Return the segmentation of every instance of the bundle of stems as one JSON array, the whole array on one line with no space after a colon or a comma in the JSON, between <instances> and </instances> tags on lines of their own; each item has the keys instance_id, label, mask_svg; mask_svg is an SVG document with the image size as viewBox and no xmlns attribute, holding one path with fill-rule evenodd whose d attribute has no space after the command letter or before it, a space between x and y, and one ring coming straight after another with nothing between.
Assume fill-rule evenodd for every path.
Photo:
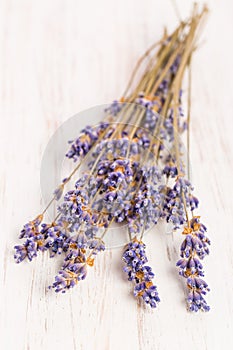
<instances>
[{"instance_id":1,"label":"bundle of stems","mask_svg":"<svg viewBox=\"0 0 233 350\"><path fill-rule=\"evenodd\" d=\"M165 32L161 40L146 51L137 64L122 98L113 102L105 111L106 115L103 121L97 126L87 126L76 139L70 142L70 146L66 156L77 163L69 176L65 178L55 191L51 200L42 213L23 227L20 237L25 243L15 246L15 257L17 264L27 258L31 261L39 251L49 250L51 257L64 252L64 262L52 286L56 292L65 292L87 276L87 266L93 266L96 255L105 249L104 237L113 223L124 223L128 229L129 241L124 250L122 258L128 279L134 283L134 295L152 307L156 307L159 301L157 287L153 282L154 274L148 265L143 238L146 231L161 220L169 222L173 231L181 231L184 235L184 240L181 246L181 258L177 263L180 275L185 278L188 291L187 302L189 311L210 310L203 296L209 289L207 283L202 279L204 275L201 260L208 254L210 241L206 236L206 228L194 212L198 206L198 200L193 194L193 189L189 177L189 156L185 157L181 134L186 133L186 147L189 153L189 145L191 94L191 60L207 10L206 6L200 11L195 4L190 19L181 22L174 32L169 35ZM182 105L182 85L186 69L189 77L187 104L187 117L185 118ZM57 208L57 214L53 221L48 224L43 222L44 214L53 203L63 197ZM64 188L71 179L75 179L75 187L63 194ZM144 67L144 72L135 87L135 81L140 67ZM77 177L78 169L85 163L85 171Z\"/></svg>"}]
</instances>

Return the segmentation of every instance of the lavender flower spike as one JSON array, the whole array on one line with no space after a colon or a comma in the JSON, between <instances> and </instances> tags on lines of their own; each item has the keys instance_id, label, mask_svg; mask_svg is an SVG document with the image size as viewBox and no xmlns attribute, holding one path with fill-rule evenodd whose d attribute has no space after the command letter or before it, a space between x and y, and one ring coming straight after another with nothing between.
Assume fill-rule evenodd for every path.
<instances>
[{"instance_id":1,"label":"lavender flower spike","mask_svg":"<svg viewBox=\"0 0 233 350\"><path fill-rule=\"evenodd\" d=\"M186 227L183 232L186 236L181 246L181 259L176 263L179 268L179 274L184 277L187 281L187 287L189 291L187 301L188 305L188 309L193 312L197 312L199 310L205 311L209 311L211 309L207 304L203 296L210 290L206 282L201 278L204 277L203 267L199 259L203 259L209 252L208 246L210 243L209 239L205 235L206 227L199 222L199 217L193 217L190 223L189 227Z\"/></svg>"},{"instance_id":2,"label":"lavender flower spike","mask_svg":"<svg viewBox=\"0 0 233 350\"><path fill-rule=\"evenodd\" d=\"M134 282L135 284L134 292L134 296L137 297L142 298L145 303L150 305L154 309L160 301L157 290L157 287L153 284L152 279L154 278L154 274L152 271L151 267L144 265L148 262L145 252L145 245L142 241L138 241L135 237L127 246L123 254L122 260L125 262L126 266L125 265L124 270L128 275L128 280Z\"/></svg>"},{"instance_id":3,"label":"lavender flower spike","mask_svg":"<svg viewBox=\"0 0 233 350\"><path fill-rule=\"evenodd\" d=\"M72 249L67 255L64 261L63 267L55 278L55 281L52 286L55 290L55 292L60 292L65 293L67 289L73 288L76 284L77 286L78 281L85 279L87 272L85 250L76 248L77 249Z\"/></svg>"},{"instance_id":4,"label":"lavender flower spike","mask_svg":"<svg viewBox=\"0 0 233 350\"><path fill-rule=\"evenodd\" d=\"M60 292L64 293L71 288L75 287L78 283L80 281L85 279L87 274L87 266L94 266L94 258L97 254L105 249L104 243L101 239L97 238L87 241L84 234L79 233L73 236L68 239L69 250L66 256L62 267L58 274L55 278L55 282L53 284L50 288L54 288L56 293ZM86 253L88 249L89 253Z\"/></svg>"}]
</instances>

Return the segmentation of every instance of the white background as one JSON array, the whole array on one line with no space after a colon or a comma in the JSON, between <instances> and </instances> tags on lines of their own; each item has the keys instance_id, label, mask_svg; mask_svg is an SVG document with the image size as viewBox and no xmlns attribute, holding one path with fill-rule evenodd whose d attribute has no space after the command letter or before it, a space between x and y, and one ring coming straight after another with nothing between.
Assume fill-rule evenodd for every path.
<instances>
[{"instance_id":1,"label":"white background","mask_svg":"<svg viewBox=\"0 0 233 350\"><path fill-rule=\"evenodd\" d=\"M208 298L212 311L208 314L188 314L184 303L185 293L184 282L178 276L175 263L178 258L181 234L166 235L162 226L160 232L151 232L145 239L150 262L156 273L159 291L162 301L156 310L142 309L131 295L131 286L122 273L121 248L108 251L98 258L95 267L89 271L88 278L69 294L59 296L45 288L50 285L59 266L45 254L29 264L16 265L13 260L13 246L18 242L17 236L23 224L41 211L42 205L40 190L40 162L48 141L58 127L71 116L84 109L97 104L108 103L121 96L137 58L154 42L159 39L166 24L171 31L179 23L170 0L116 0L83 1L77 0L1 0L0 54L0 139L1 161L0 194L1 238L0 245L1 273L0 277L1 349L6 350L72 349L77 350L139 349L148 350L187 349L192 350L233 349L233 233L232 226L233 203L232 178L233 164L232 119L233 83L232 65L233 59L232 45L233 13L232 1L209 1L210 16L202 38L201 48L196 52L193 64L192 119L191 155L194 184L201 203L199 212L209 229L209 235L212 241L211 254L205 261L206 280L210 283L211 291ZM191 8L191 0L177 0L180 13L185 19Z\"/></svg>"}]
</instances>

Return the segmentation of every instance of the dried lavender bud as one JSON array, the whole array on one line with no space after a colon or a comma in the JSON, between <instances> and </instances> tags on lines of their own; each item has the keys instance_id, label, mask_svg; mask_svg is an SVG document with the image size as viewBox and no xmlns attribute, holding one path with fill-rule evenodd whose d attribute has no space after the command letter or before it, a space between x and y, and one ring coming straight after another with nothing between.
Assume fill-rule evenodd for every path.
<instances>
[{"instance_id":1,"label":"dried lavender bud","mask_svg":"<svg viewBox=\"0 0 233 350\"><path fill-rule=\"evenodd\" d=\"M58 208L58 212L60 213L60 220L63 221L68 222L70 225L70 231L73 231L78 229L83 222L84 221L89 221L90 217L89 213L84 208L88 205L89 201L88 193L83 189L75 189L77 190L72 190L67 192L64 197L64 200Z\"/></svg>"},{"instance_id":2,"label":"dried lavender bud","mask_svg":"<svg viewBox=\"0 0 233 350\"><path fill-rule=\"evenodd\" d=\"M174 188L167 188L164 204L164 214L166 218L167 222L172 223L174 231L176 230L186 223L187 220L185 208L189 208L192 210L196 209L198 205L198 199L193 196L191 192L193 188L190 182L182 177L183 176L178 176L173 187Z\"/></svg>"},{"instance_id":3,"label":"dried lavender bud","mask_svg":"<svg viewBox=\"0 0 233 350\"><path fill-rule=\"evenodd\" d=\"M60 199L63 193L64 187L64 183L60 185L54 192L54 196L57 201Z\"/></svg>"},{"instance_id":4,"label":"dried lavender bud","mask_svg":"<svg viewBox=\"0 0 233 350\"><path fill-rule=\"evenodd\" d=\"M109 113L110 115L115 117L118 116L122 109L125 105L125 104L117 100L114 100L110 105L109 107L105 109L105 112Z\"/></svg>"},{"instance_id":5,"label":"dried lavender bud","mask_svg":"<svg viewBox=\"0 0 233 350\"><path fill-rule=\"evenodd\" d=\"M21 262L26 258L30 261L35 257L37 256L37 245L34 239L32 238L28 238L23 245L17 245L14 247L15 251L14 258L16 263L20 263Z\"/></svg>"},{"instance_id":6,"label":"dried lavender bud","mask_svg":"<svg viewBox=\"0 0 233 350\"><path fill-rule=\"evenodd\" d=\"M86 126L81 132L81 134L77 139L73 141L69 141L70 145L70 148L66 155L66 157L73 159L75 162L80 158L84 157L90 150L109 125L109 124L105 122L101 122L97 127Z\"/></svg>"},{"instance_id":7,"label":"dried lavender bud","mask_svg":"<svg viewBox=\"0 0 233 350\"><path fill-rule=\"evenodd\" d=\"M69 248L68 252L64 260L62 268L58 273L53 284L50 288L54 288L56 292L60 292L65 293L69 289L75 287L78 283L80 281L86 278L87 272L87 266L94 266L94 258L91 257L96 255L100 252L106 249L102 240L97 238L92 240L88 242L88 241L84 232L81 232L74 236L69 238L68 242ZM87 254L87 247L89 252Z\"/></svg>"},{"instance_id":8,"label":"dried lavender bud","mask_svg":"<svg viewBox=\"0 0 233 350\"><path fill-rule=\"evenodd\" d=\"M135 285L134 290L134 296L142 298L145 303L150 305L153 308L155 308L160 300L158 296L157 287L153 284L152 280L154 277L152 270L149 266L145 266L148 260L146 256L145 249L145 244L135 239L127 245L122 258L125 264L124 270L128 276L128 280L134 282Z\"/></svg>"},{"instance_id":9,"label":"dried lavender bud","mask_svg":"<svg viewBox=\"0 0 233 350\"><path fill-rule=\"evenodd\" d=\"M203 266L199 259L203 259L209 252L208 246L210 243L209 239L205 236L206 228L203 224L200 223L199 217L194 217L190 222L190 227L186 227L183 232L186 236L181 246L181 251L180 255L182 259L181 259L176 263L179 268L179 274L184 277L187 281L187 287L189 291L188 298L187 297L188 309L191 311L197 312L198 310L207 311L210 309L205 300L203 296L209 291L207 283L200 277L204 277Z\"/></svg>"},{"instance_id":10,"label":"dried lavender bud","mask_svg":"<svg viewBox=\"0 0 233 350\"><path fill-rule=\"evenodd\" d=\"M70 227L69 223L61 220L58 220L57 224L50 227L47 232L46 239L45 247L50 253L50 257L54 257L56 254L60 254L59 255L63 252L67 251L66 247L66 243L70 235Z\"/></svg>"},{"instance_id":11,"label":"dried lavender bud","mask_svg":"<svg viewBox=\"0 0 233 350\"><path fill-rule=\"evenodd\" d=\"M22 228L21 233L19 237L20 239L25 238L30 238L36 236L38 233L39 235L39 226L41 223L43 219L43 215L38 215L34 220L30 221L24 225L23 230Z\"/></svg>"},{"instance_id":12,"label":"dried lavender bud","mask_svg":"<svg viewBox=\"0 0 233 350\"><path fill-rule=\"evenodd\" d=\"M21 245L17 245L14 247L15 251L14 256L16 263L18 263L22 262L26 258L30 261L35 257L37 256L37 251L40 250L44 250L44 234L43 230L44 224L43 224L41 225L42 218L43 220L43 215L39 215L33 220L24 225L23 229L19 237L21 239L25 239L24 243ZM40 228L40 224L42 227L42 229Z\"/></svg>"}]
</instances>

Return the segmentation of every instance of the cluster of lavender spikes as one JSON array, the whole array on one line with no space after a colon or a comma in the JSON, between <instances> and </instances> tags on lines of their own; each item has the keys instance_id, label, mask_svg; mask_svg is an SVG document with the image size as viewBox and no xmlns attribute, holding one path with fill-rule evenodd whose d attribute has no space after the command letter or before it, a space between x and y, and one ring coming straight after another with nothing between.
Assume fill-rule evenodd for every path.
<instances>
[{"instance_id":1,"label":"cluster of lavender spikes","mask_svg":"<svg viewBox=\"0 0 233 350\"><path fill-rule=\"evenodd\" d=\"M183 43L181 52L185 51L188 35L185 30L178 41L173 42L169 36L158 52L164 59L152 80L159 82L164 68L166 73L156 91L151 86L151 73L155 74L149 66L146 74L148 84L152 92L148 94L136 92L137 97L130 106L122 100L113 102L106 110L109 118L98 125L85 127L77 139L70 141L70 148L65 156L75 162L88 158L87 170L76 180L74 188L66 193L57 208L57 216L51 224L43 223L43 214L26 224L20 234L20 239L24 240L23 244L15 246L15 259L18 264L26 259L30 261L41 251L49 251L51 257L61 254L65 254L63 264L51 288L63 293L85 278L87 274L87 266L93 266L95 256L105 249L103 238L112 222L127 223L130 240L126 247L122 258L125 264L124 271L128 274L128 279L134 283L134 295L155 309L160 300L158 296L157 288L152 281L154 277L151 267L146 265L147 261L145 245L142 241L143 233L152 225L156 225L160 219L164 219L171 224L173 230L184 228L183 232L186 236L181 248L181 258L177 263L180 275L186 279L189 292L187 300L189 310L195 312L199 310L208 311L209 307L203 297L209 289L207 283L202 279L204 275L201 260L208 254L210 241L205 235L206 229L197 216L193 216L193 212L198 206L198 200L192 193L192 185L185 175L185 167L182 160L181 143L176 137L187 129L187 125L182 107L182 90L178 91L178 98L174 101L173 85L176 75L183 64L182 53L173 58L174 50ZM66 178L54 193L54 200L60 200L66 184L73 175ZM125 125L111 125L112 120ZM188 212L192 212L192 219L189 221ZM162 120L158 113L166 114ZM121 119L124 114L129 118ZM171 46L169 50L165 48Z\"/></svg>"},{"instance_id":2,"label":"cluster of lavender spikes","mask_svg":"<svg viewBox=\"0 0 233 350\"><path fill-rule=\"evenodd\" d=\"M164 148L160 146L160 160L163 167L162 174L166 177L166 182L173 181L173 185L171 187L167 185L166 186L161 183L161 174L159 177L157 189L153 202L158 203L156 210L151 212L153 217L152 221L155 225L160 218L164 218L172 225L172 229L176 230L181 228L187 224L187 210L193 211L198 208L198 199L192 194L193 188L189 180L187 180L183 174L180 174L176 165L175 155L167 154ZM119 223L126 219L128 223L129 233L138 235L141 231L144 223L146 230L149 226L148 213L151 211L147 208L145 213L145 207L148 200L147 191L151 192L155 189L155 185L148 182L144 185L139 176L137 180L143 184L137 188L137 192L134 198L135 206L133 212L135 213L133 217L128 213L132 213L132 205L123 206L116 212L117 216L121 211ZM139 142L132 141L130 145L130 154L133 156L137 155L141 149L148 149L151 145L152 140L149 135L156 127L159 121L158 115L155 110L160 111L163 99L157 99L151 100L144 96L144 94L140 94L136 101L146 109L145 116L141 124L143 128L150 132L143 132L143 137L138 137L137 133L140 134L140 127L134 137L140 140ZM160 137L172 144L174 140L173 110L169 110L168 116L163 123L160 132ZM119 157L126 157L129 142L127 131L125 131L120 140L113 141L115 150L120 149ZM119 197L122 201L122 194L127 189L127 185L122 193L121 191L107 193L105 198L109 205L108 210L114 209L114 202ZM183 113L181 105L179 106L179 132L184 132L186 123L182 121ZM97 148L92 154L96 157L107 144L100 143ZM199 308L205 311L209 310L207 304L204 308L202 301ZM160 95L164 86L164 95L165 93L167 84L163 82L160 91ZM115 100L111 109L116 110L117 103ZM124 104L119 103L118 112L124 107ZM198 311L193 305L188 308L192 311ZM130 173L131 179L135 172L133 168ZM114 159L117 159L117 152L113 154ZM109 173L109 170L101 170L102 172ZM190 293L188 300L190 306ZM180 104L182 93L180 93ZM206 291L203 289L201 295ZM192 294L196 296L197 291ZM143 214L138 217L138 213ZM125 253L123 259L125 262ZM134 244L133 241L129 244Z\"/></svg>"},{"instance_id":3,"label":"cluster of lavender spikes","mask_svg":"<svg viewBox=\"0 0 233 350\"><path fill-rule=\"evenodd\" d=\"M86 127L83 131L81 137L72 142L67 157L76 161L91 152L91 161L87 164L90 171L95 163L94 176L89 176L88 172L76 181L75 189L67 192L62 203L58 207L59 218L51 224L43 224L41 215L24 226L20 237L25 239L24 244L16 246L15 259L18 263L26 258L30 261L37 256L37 252L48 250L52 258L57 254L65 253L64 263L52 286L56 292L64 292L75 285L86 277L87 265L93 265L93 256L98 252L104 250L104 243L99 241L97 234L102 228L106 229L113 219L117 222L127 222L129 233L135 237L129 244L124 252L123 259L126 264L125 270L128 274L129 280L135 281L134 295L141 298L152 307L156 306L159 300L156 287L152 282L153 274L150 267L144 265L147 261L145 254L145 245L136 239L137 235L141 234L153 224L157 224L159 219L164 218L172 224L174 231L186 224L186 208L192 211L198 207L198 201L192 194L193 189L190 182L178 174L178 170L173 159L160 146L160 160L163 167L161 172L157 166L151 165L141 165L140 161L149 149L153 151L157 145L157 141L150 137L151 129L145 129L149 125L156 127L159 121L158 116L154 108L157 104L153 101L148 100L141 94L138 101L145 109L145 115L142 121L141 128L137 128L134 137L129 141L129 130L124 129L121 133L121 138L116 140L111 138L113 130L108 123L103 123L97 128ZM192 275L188 276L186 269L191 263L188 259L186 267L183 256L182 264L179 260L178 266L183 268L183 276L187 276L187 283L191 291L188 298L191 312L200 309L207 311L208 307L205 303L203 296L207 289L205 285L193 288L194 283L200 284L198 278ZM166 139L172 142L170 126L166 130L167 124L163 124L160 134ZM61 197L66 179L63 184L54 192L57 200ZM162 183L162 177L174 181L172 188ZM117 110L122 110L125 104L120 104ZM116 102L109 108L116 109ZM189 246L189 236L187 236L187 246ZM201 264L197 264L201 273ZM151 161L151 154L149 154L149 164ZM96 142L101 136L102 140Z\"/></svg>"},{"instance_id":4,"label":"cluster of lavender spikes","mask_svg":"<svg viewBox=\"0 0 233 350\"><path fill-rule=\"evenodd\" d=\"M38 251L49 251L51 258L58 254L65 254L64 262L62 267L58 274L55 278L55 282L52 286L56 292L63 292L77 284L78 281L86 278L87 265L93 266L94 262L94 258L97 254L105 249L104 243L98 236L98 232L109 224L106 219L99 220L96 214L90 212L88 207L89 203L88 193L83 188L85 181L81 179L75 184L75 190L69 191L65 194L64 199L58 209L59 215L58 219L50 224L42 223L43 215L39 215L36 219L26 224L22 230L19 238L24 240L24 244L15 246L15 261L19 263L26 259L30 261L37 256Z\"/></svg>"},{"instance_id":5,"label":"cluster of lavender spikes","mask_svg":"<svg viewBox=\"0 0 233 350\"><path fill-rule=\"evenodd\" d=\"M75 234L70 235L73 230L72 223L70 223L63 218L56 223L48 224L42 223L42 215L25 225L21 233L20 238L25 240L23 244L15 246L15 253L14 257L16 262L19 263L26 259L30 261L37 256L38 251L50 251L50 257L53 257L57 254L65 253L64 263L58 274L55 278L55 282L52 286L56 292L64 292L68 289L75 286L79 280L86 278L87 269L87 265L93 266L94 262L94 258L97 254L105 249L104 242L96 236L97 227L87 228L85 233L81 231ZM73 210L77 203L77 199L73 206ZM66 203L70 203L68 199ZM76 214L79 212L76 209Z\"/></svg>"}]
</instances>

